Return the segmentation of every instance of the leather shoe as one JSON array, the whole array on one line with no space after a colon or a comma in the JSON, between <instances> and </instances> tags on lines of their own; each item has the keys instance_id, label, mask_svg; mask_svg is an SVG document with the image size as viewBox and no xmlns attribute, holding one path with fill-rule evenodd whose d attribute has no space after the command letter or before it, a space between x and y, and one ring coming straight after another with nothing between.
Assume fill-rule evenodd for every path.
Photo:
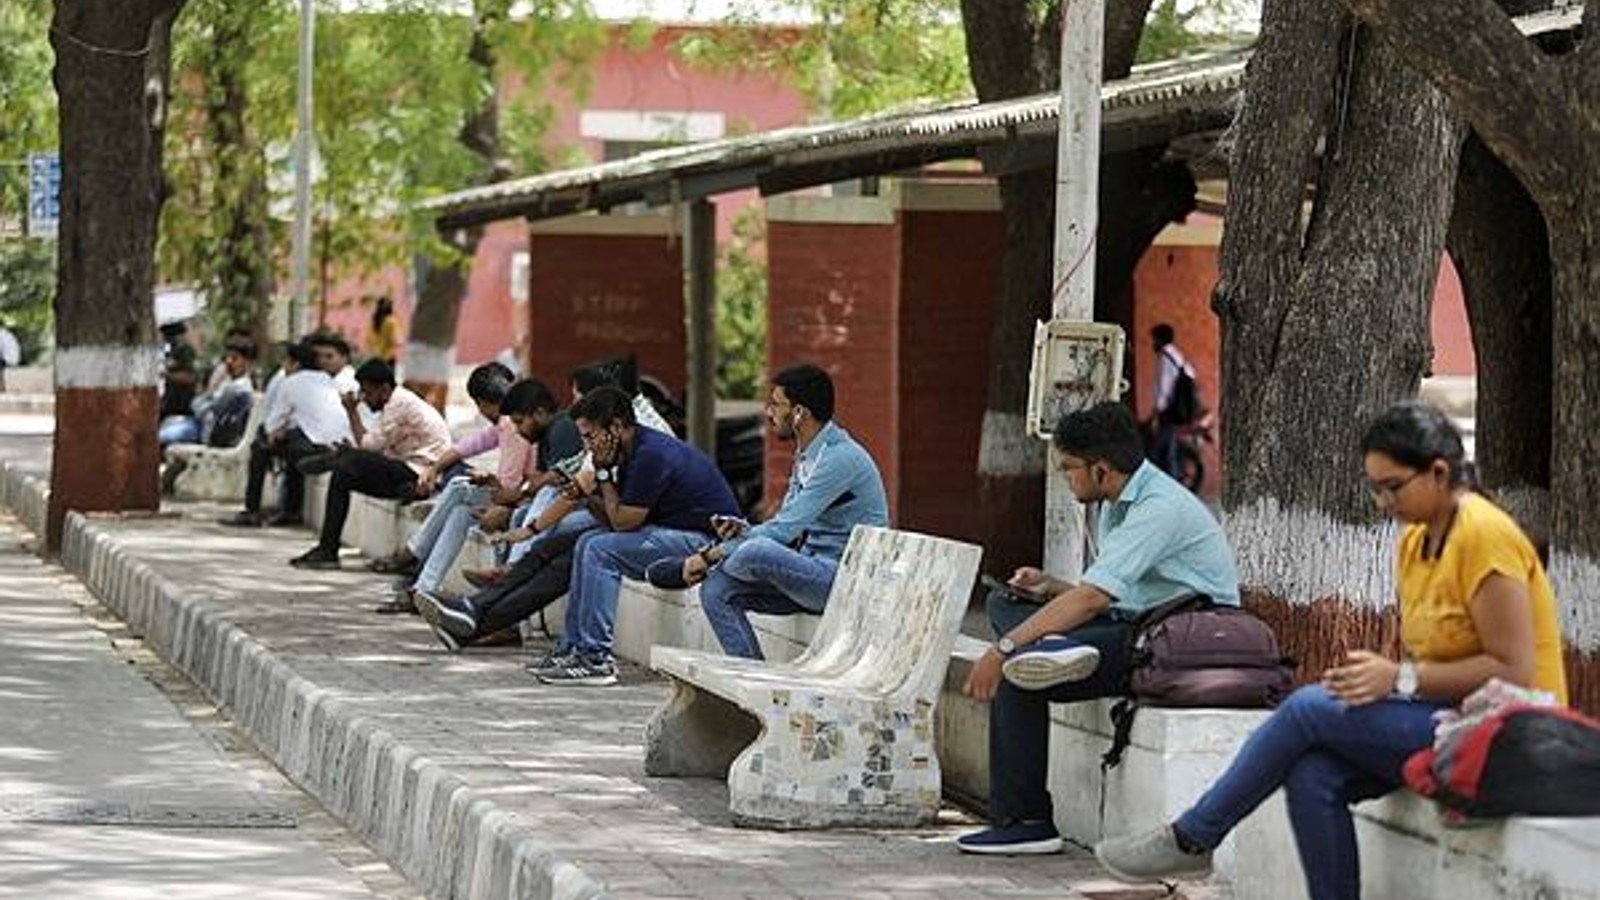
<instances>
[{"instance_id":1,"label":"leather shoe","mask_svg":"<svg viewBox=\"0 0 1600 900\"><path fill-rule=\"evenodd\" d=\"M336 570L341 568L337 551L330 551L318 546L301 555L290 560L290 565L295 568L317 570Z\"/></svg>"},{"instance_id":2,"label":"leather shoe","mask_svg":"<svg viewBox=\"0 0 1600 900\"><path fill-rule=\"evenodd\" d=\"M391 599L378 604L374 608L374 612L384 615L391 615L406 614L417 615L418 611L411 590L406 590L398 593Z\"/></svg>"},{"instance_id":3,"label":"leather shoe","mask_svg":"<svg viewBox=\"0 0 1600 900\"><path fill-rule=\"evenodd\" d=\"M245 510L228 517L219 519L219 524L232 527L259 527L263 524L260 515L254 511Z\"/></svg>"}]
</instances>

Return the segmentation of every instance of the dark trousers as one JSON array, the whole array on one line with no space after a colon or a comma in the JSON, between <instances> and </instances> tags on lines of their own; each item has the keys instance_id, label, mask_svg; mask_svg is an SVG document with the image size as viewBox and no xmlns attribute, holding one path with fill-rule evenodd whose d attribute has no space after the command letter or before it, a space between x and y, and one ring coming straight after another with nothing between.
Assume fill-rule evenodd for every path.
<instances>
[{"instance_id":1,"label":"dark trousers","mask_svg":"<svg viewBox=\"0 0 1600 900\"><path fill-rule=\"evenodd\" d=\"M1003 680L991 705L989 732L990 756L990 820L997 824L1019 821L1052 821L1053 813L1047 782L1049 723L1049 703L1082 701L1124 695L1128 686L1131 622L1102 614L1064 635L1099 650L1101 664L1089 678L1041 691L1022 690ZM989 593L985 607L996 634L1004 634L1038 610L1040 605L1014 600L999 591Z\"/></svg>"},{"instance_id":2,"label":"dark trousers","mask_svg":"<svg viewBox=\"0 0 1600 900\"><path fill-rule=\"evenodd\" d=\"M481 590L469 598L478 615L478 629L474 640L494 633L528 618L569 591L571 579L571 572L576 544L586 531L578 530L568 533L555 533L539 541L497 582Z\"/></svg>"},{"instance_id":3,"label":"dark trousers","mask_svg":"<svg viewBox=\"0 0 1600 900\"><path fill-rule=\"evenodd\" d=\"M414 498L418 475L406 463L377 452L363 449L345 448L339 450L331 475L330 484L318 546L325 551L337 553L343 528L349 512L351 492L385 499L409 500Z\"/></svg>"},{"instance_id":4,"label":"dark trousers","mask_svg":"<svg viewBox=\"0 0 1600 900\"><path fill-rule=\"evenodd\" d=\"M245 501L246 511L260 513L265 479L274 459L283 459L282 475L284 482L280 515L300 516L303 504L303 477L295 466L301 458L326 451L328 447L312 443L299 428L289 428L281 442L273 443L268 441L265 428L258 430L250 446L248 462L248 474Z\"/></svg>"}]
</instances>

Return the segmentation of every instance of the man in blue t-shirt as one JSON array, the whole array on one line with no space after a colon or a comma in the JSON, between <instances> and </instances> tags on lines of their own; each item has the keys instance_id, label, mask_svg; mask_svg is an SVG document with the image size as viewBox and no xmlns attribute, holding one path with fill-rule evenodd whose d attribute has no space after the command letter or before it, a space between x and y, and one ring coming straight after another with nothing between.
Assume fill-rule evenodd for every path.
<instances>
[{"instance_id":1,"label":"man in blue t-shirt","mask_svg":"<svg viewBox=\"0 0 1600 900\"><path fill-rule=\"evenodd\" d=\"M577 544L566 618L566 649L533 670L542 682L554 684L608 685L617 682L612 646L621 577L641 578L653 561L691 555L713 540L712 516L737 516L737 500L713 461L700 451L675 438L638 425L628 393L608 385L587 393L571 410L571 416L593 459L596 480L583 499L603 528L585 535Z\"/></svg>"}]
</instances>

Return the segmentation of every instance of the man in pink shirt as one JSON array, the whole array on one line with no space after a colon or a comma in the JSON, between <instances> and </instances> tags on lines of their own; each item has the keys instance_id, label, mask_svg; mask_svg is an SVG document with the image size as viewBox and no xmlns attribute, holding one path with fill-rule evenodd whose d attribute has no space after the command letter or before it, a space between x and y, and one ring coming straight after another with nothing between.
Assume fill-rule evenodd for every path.
<instances>
[{"instance_id":1,"label":"man in pink shirt","mask_svg":"<svg viewBox=\"0 0 1600 900\"><path fill-rule=\"evenodd\" d=\"M450 431L439 412L414 393L395 384L393 368L381 360L369 360L356 370L361 402L380 415L371 430L364 427L355 398L346 398L345 404L350 427L358 446L337 448L334 452L301 459L298 468L305 474L333 473L318 545L289 563L300 569L339 569L338 547L349 508L351 491L386 499L412 500L425 495L417 491L421 476L450 449Z\"/></svg>"},{"instance_id":2,"label":"man in pink shirt","mask_svg":"<svg viewBox=\"0 0 1600 900\"><path fill-rule=\"evenodd\" d=\"M504 402L515 378L506 366L493 362L475 368L467 380L466 390L489 425L459 442L420 475L418 493L430 492L442 477L447 479L422 527L397 554L372 561L369 568L380 573L416 576L402 585L395 598L376 607L379 613L414 612L413 589L437 590L463 545L476 517L484 531L503 530L511 509L544 482L533 446L518 430ZM499 448L497 472L473 472L447 477L450 472L465 461Z\"/></svg>"}]
</instances>

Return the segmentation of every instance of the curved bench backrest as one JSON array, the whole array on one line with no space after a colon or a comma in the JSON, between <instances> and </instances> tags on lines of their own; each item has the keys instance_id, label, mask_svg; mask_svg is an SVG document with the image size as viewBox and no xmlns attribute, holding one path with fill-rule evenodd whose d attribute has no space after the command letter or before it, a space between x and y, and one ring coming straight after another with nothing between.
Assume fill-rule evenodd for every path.
<instances>
[{"instance_id":1,"label":"curved bench backrest","mask_svg":"<svg viewBox=\"0 0 1600 900\"><path fill-rule=\"evenodd\" d=\"M792 664L797 671L830 678L863 690L906 698L925 698L931 705L937 697L981 561L982 548L969 544L910 532L857 525L842 558L823 617L807 651Z\"/></svg>"}]
</instances>

